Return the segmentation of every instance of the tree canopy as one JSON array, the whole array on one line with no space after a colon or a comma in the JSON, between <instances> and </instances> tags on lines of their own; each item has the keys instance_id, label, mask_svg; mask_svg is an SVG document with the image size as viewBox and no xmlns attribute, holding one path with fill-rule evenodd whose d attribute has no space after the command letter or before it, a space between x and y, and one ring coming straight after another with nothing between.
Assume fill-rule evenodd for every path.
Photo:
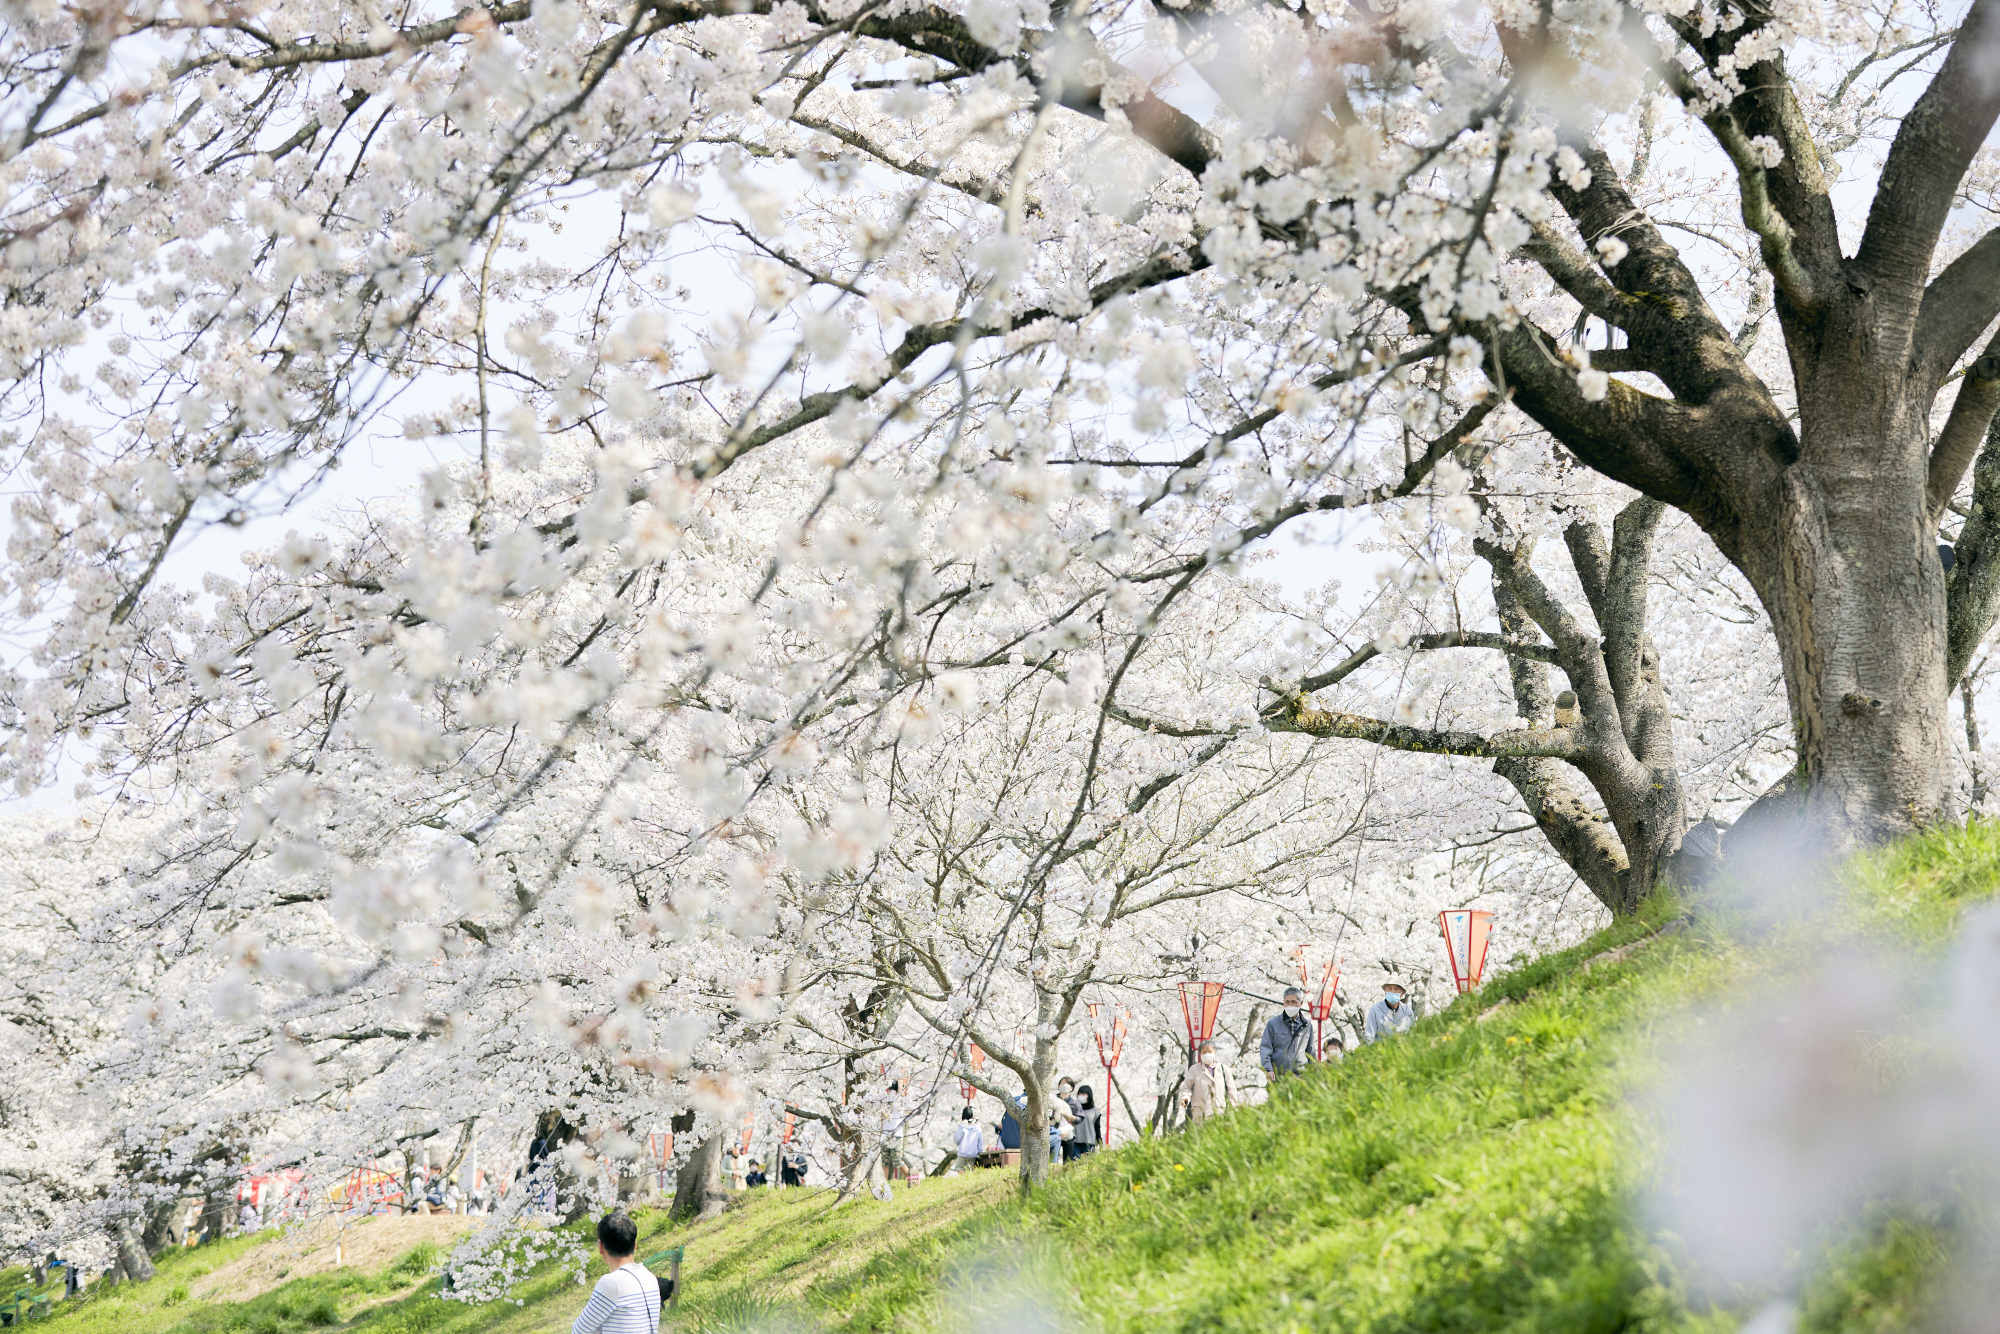
<instances>
[{"instance_id":1,"label":"tree canopy","mask_svg":"<svg viewBox=\"0 0 2000 1334\"><path fill-rule=\"evenodd\" d=\"M1293 946L1337 941L1367 977L1419 976L1436 909L1494 894L1524 951L1578 935L1573 884L1615 913L1728 846L1683 846L1698 818L1831 848L1955 817L1966 782L1948 711L1999 610L1999 237L1986 137L2000 108L2000 3L1325 4L695 1L615 3L14 3L1 10L0 455L12 479L0 765L20 793L62 788L76 809L24 829L1 872L21 932L6 1014L48 1065L0 1131L59 1123L78 1087L104 1091L115 1111L8 1185L8 1244L145 1227L149 1208L261 1162L329 1173L488 1125L552 1142L568 1200L670 1122L710 1143L750 1107L793 1110L857 1163L891 1068L984 1080L1006 1068L1039 1125L1057 1066L1082 1058L1079 1004L1119 996L1173 1034L1172 981L1212 967L1282 986ZM1379 585L1302 594L1264 562L1298 531L1334 532L1385 557ZM191 558L241 529L241 568ZM83 1010L39 981L86 977Z\"/></svg>"}]
</instances>

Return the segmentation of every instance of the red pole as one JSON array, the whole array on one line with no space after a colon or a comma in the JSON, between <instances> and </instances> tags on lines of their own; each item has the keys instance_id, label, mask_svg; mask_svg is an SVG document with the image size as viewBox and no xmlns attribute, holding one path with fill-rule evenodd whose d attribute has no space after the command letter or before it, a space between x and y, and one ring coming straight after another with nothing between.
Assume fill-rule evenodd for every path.
<instances>
[{"instance_id":1,"label":"red pole","mask_svg":"<svg viewBox=\"0 0 2000 1334\"><path fill-rule=\"evenodd\" d=\"M1105 1097L1101 1108L1099 1139L1101 1147L1109 1149L1115 1088L1114 1068L1121 1058L1128 1016L1123 1006L1115 1007L1111 1047L1107 1053L1102 1029L1094 1034L1101 1064L1105 1072ZM1099 1003L1090 1003L1089 1010L1094 1022L1101 1010Z\"/></svg>"}]
</instances>

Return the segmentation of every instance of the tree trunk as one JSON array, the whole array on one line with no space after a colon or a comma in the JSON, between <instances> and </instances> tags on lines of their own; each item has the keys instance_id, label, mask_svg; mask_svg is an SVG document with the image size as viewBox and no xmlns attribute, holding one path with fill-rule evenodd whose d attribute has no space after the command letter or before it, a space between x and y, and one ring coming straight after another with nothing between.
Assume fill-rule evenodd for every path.
<instances>
[{"instance_id":1,"label":"tree trunk","mask_svg":"<svg viewBox=\"0 0 2000 1334\"><path fill-rule=\"evenodd\" d=\"M1786 471L1776 528L1760 534L1742 562L1771 617L1781 655L1795 730L1805 834L1826 855L1912 832L1944 818L1949 727L1945 579L1933 520L1926 509L1922 447L1884 447L1897 436L1922 441L1922 423L1901 412L1876 413L1857 400L1867 380L1849 374L1800 402L1818 398L1818 411L1805 407L1804 459Z\"/></svg>"},{"instance_id":2,"label":"tree trunk","mask_svg":"<svg viewBox=\"0 0 2000 1334\"><path fill-rule=\"evenodd\" d=\"M204 1234L204 1244L220 1241L223 1237L228 1217L228 1207L233 1192L226 1187L209 1191L204 1199L199 1225Z\"/></svg>"},{"instance_id":3,"label":"tree trunk","mask_svg":"<svg viewBox=\"0 0 2000 1334\"><path fill-rule=\"evenodd\" d=\"M144 1228L141 1233L141 1243L149 1255L157 1255L175 1242L173 1225L181 1202L177 1198L156 1202L148 1209Z\"/></svg>"},{"instance_id":4,"label":"tree trunk","mask_svg":"<svg viewBox=\"0 0 2000 1334\"><path fill-rule=\"evenodd\" d=\"M678 1219L711 1219L720 1215L730 1202L730 1196L723 1184L721 1174L725 1135L715 1134L703 1140L677 1173L675 1195L670 1213Z\"/></svg>"},{"instance_id":5,"label":"tree trunk","mask_svg":"<svg viewBox=\"0 0 2000 1334\"><path fill-rule=\"evenodd\" d=\"M138 1232L128 1223L121 1223L111 1231L116 1258L112 1273L134 1282L143 1282L154 1278L155 1268L142 1243Z\"/></svg>"},{"instance_id":6,"label":"tree trunk","mask_svg":"<svg viewBox=\"0 0 2000 1334\"><path fill-rule=\"evenodd\" d=\"M1768 830L1786 834L1785 864L1899 836L1944 818L1949 689L1991 624L1995 588L1991 475L1974 466L1975 509L1957 546L1950 597L1938 549L1940 522L2000 405L2000 338L1975 351L2000 309L2000 233L1990 234L1932 277L1960 181L2000 111L2000 88L1988 69L2000 7L1983 1L1970 8L1945 60L1898 127L1859 241L1845 245L1819 157L1781 62L1761 62L1727 112L1703 113L1718 135L1767 135L1785 151L1775 168L1740 168L1745 221L1757 231L1796 390L1796 417L1744 359L1754 324L1732 334L1709 304L1700 281L1637 203L1613 160L1579 135L1588 177L1551 180L1548 189L1590 248L1614 233L1620 242L1602 272L1554 247L1532 254L1593 315L1627 334L1617 368L1652 373L1668 395L1621 382L1587 402L1574 375L1547 356L1548 335L1525 320L1497 338L1489 371L1521 407L1582 462L1692 516L1756 588L1779 645L1796 739L1797 796L1793 814ZM1683 29L1683 44L1714 73L1739 59L1740 35L1710 42ZM1934 436L1930 422L1941 391L1956 382L1948 418Z\"/></svg>"},{"instance_id":7,"label":"tree trunk","mask_svg":"<svg viewBox=\"0 0 2000 1334\"><path fill-rule=\"evenodd\" d=\"M1022 1194L1026 1196L1046 1183L1050 1167L1048 1143L1050 1108L1042 1086L1043 1080L1025 1081L1024 1096L1027 1105L1016 1114L1021 1126L1021 1145L1019 1165L1019 1181Z\"/></svg>"}]
</instances>

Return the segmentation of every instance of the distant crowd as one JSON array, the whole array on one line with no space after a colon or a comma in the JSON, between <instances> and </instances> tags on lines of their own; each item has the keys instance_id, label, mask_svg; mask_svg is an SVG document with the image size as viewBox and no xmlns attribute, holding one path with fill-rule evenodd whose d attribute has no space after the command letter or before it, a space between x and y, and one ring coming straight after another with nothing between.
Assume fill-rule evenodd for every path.
<instances>
[{"instance_id":1,"label":"distant crowd","mask_svg":"<svg viewBox=\"0 0 2000 1334\"><path fill-rule=\"evenodd\" d=\"M1300 1072L1316 1061L1341 1059L1346 1047L1338 1035L1328 1035L1323 1052L1315 1052L1314 1028L1298 988L1286 988L1280 1011L1265 1024L1259 1046L1259 1064L1270 1081ZM1104 1140L1103 1113L1091 1085L1066 1076L1058 1080L1047 1133L1051 1162L1071 1163L1094 1151ZM1245 1101L1213 1038L1198 1043L1179 1088L1178 1103L1191 1126ZM945 1170L947 1176L1021 1149L1026 1095L1014 1094L1009 1109L995 1125L980 1125L970 1105L963 1110L951 1144L953 1160ZM1363 1018L1360 1039L1365 1045L1408 1031L1416 1019L1403 984L1389 981ZM905 1167L901 1142L902 1118L892 1115L884 1124L883 1176L891 1180Z\"/></svg>"}]
</instances>

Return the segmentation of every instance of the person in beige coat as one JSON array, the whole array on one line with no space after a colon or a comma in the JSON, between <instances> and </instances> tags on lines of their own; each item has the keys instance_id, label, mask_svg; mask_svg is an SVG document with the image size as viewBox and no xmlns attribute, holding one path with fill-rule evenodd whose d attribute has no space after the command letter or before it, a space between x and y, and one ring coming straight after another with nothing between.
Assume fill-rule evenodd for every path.
<instances>
[{"instance_id":1,"label":"person in beige coat","mask_svg":"<svg viewBox=\"0 0 2000 1334\"><path fill-rule=\"evenodd\" d=\"M1222 1062L1214 1042L1210 1039L1199 1046L1195 1063L1188 1070L1181 1099L1188 1112L1190 1123L1195 1125L1237 1104L1237 1091Z\"/></svg>"}]
</instances>

